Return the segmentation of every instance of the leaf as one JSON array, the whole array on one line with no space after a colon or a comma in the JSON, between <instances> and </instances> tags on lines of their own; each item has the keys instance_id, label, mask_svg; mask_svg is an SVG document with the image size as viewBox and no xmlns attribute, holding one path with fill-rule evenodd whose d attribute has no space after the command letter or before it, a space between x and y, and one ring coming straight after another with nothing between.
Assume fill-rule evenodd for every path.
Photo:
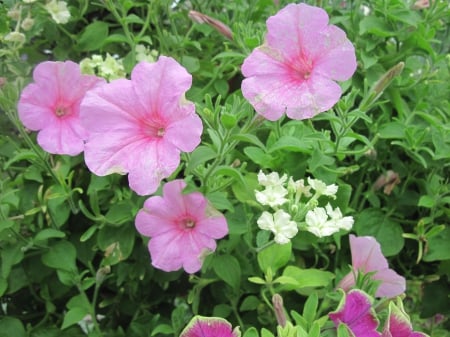
<instances>
[{"instance_id":1,"label":"leaf","mask_svg":"<svg viewBox=\"0 0 450 337\"><path fill-rule=\"evenodd\" d=\"M47 228L42 230L34 237L34 241L43 241L52 238L62 238L66 236L67 235L63 232L52 228Z\"/></svg>"},{"instance_id":2,"label":"leaf","mask_svg":"<svg viewBox=\"0 0 450 337\"><path fill-rule=\"evenodd\" d=\"M386 257L398 254L404 245L403 231L400 224L390 219L381 211L377 209L367 209L358 214L355 220L354 228L358 236L373 236L380 243L383 254Z\"/></svg>"},{"instance_id":3,"label":"leaf","mask_svg":"<svg viewBox=\"0 0 450 337\"><path fill-rule=\"evenodd\" d=\"M234 256L228 255L222 255L218 256L214 256L213 263L213 268L215 272L218 276L235 290L238 291L240 287L241 271L240 266L238 260Z\"/></svg>"},{"instance_id":4,"label":"leaf","mask_svg":"<svg viewBox=\"0 0 450 337\"><path fill-rule=\"evenodd\" d=\"M88 312L85 308L79 307L76 307L72 308L65 314L63 322L61 329L66 329L66 328L79 322L88 314Z\"/></svg>"},{"instance_id":5,"label":"leaf","mask_svg":"<svg viewBox=\"0 0 450 337\"><path fill-rule=\"evenodd\" d=\"M81 51L91 51L101 49L105 43L106 38L107 39L109 31L109 27L108 23L100 21L95 21L87 26L79 38L78 43L78 49Z\"/></svg>"},{"instance_id":6,"label":"leaf","mask_svg":"<svg viewBox=\"0 0 450 337\"><path fill-rule=\"evenodd\" d=\"M259 266L262 272L266 273L269 268L271 269L274 274L277 270L286 265L289 261L291 257L292 250L292 246L290 242L282 245L277 244L273 244L265 248L258 253L257 257Z\"/></svg>"},{"instance_id":7,"label":"leaf","mask_svg":"<svg viewBox=\"0 0 450 337\"><path fill-rule=\"evenodd\" d=\"M256 310L259 305L261 302L261 300L257 297L253 295L249 295L251 296L247 296L242 302L239 309L241 311L251 311Z\"/></svg>"},{"instance_id":8,"label":"leaf","mask_svg":"<svg viewBox=\"0 0 450 337\"><path fill-rule=\"evenodd\" d=\"M317 288L324 287L328 286L333 279L335 277L333 273L312 268L308 269L303 269L293 266L287 266L283 272L283 276L291 278L296 281L296 285L284 285L282 289L291 290L296 290L296 291L307 288Z\"/></svg>"},{"instance_id":9,"label":"leaf","mask_svg":"<svg viewBox=\"0 0 450 337\"><path fill-rule=\"evenodd\" d=\"M23 260L24 254L22 248L23 247L18 244L13 245L9 245L1 248L1 274L4 279L7 279L10 274L12 267L16 264Z\"/></svg>"},{"instance_id":10,"label":"leaf","mask_svg":"<svg viewBox=\"0 0 450 337\"><path fill-rule=\"evenodd\" d=\"M153 329L150 335L150 336L154 336L158 334L171 335L173 334L173 327L167 324L159 324Z\"/></svg>"},{"instance_id":11,"label":"leaf","mask_svg":"<svg viewBox=\"0 0 450 337\"><path fill-rule=\"evenodd\" d=\"M450 259L450 244L449 246L450 238L450 227L446 227L444 230L437 235L433 236L428 239L428 249L424 256L423 260L427 262L436 261L440 261Z\"/></svg>"},{"instance_id":12,"label":"leaf","mask_svg":"<svg viewBox=\"0 0 450 337\"><path fill-rule=\"evenodd\" d=\"M242 337L259 337L259 335L257 329L253 327L252 327L248 329L247 329L243 335Z\"/></svg>"},{"instance_id":13,"label":"leaf","mask_svg":"<svg viewBox=\"0 0 450 337\"><path fill-rule=\"evenodd\" d=\"M49 251L43 254L41 258L42 262L47 266L52 268L69 272L77 271L76 262L76 250L73 244L68 241L62 240L50 247Z\"/></svg>"},{"instance_id":14,"label":"leaf","mask_svg":"<svg viewBox=\"0 0 450 337\"><path fill-rule=\"evenodd\" d=\"M0 337L26 337L27 335L24 327L20 320L17 319L12 317L3 317L0 321Z\"/></svg>"},{"instance_id":15,"label":"leaf","mask_svg":"<svg viewBox=\"0 0 450 337\"><path fill-rule=\"evenodd\" d=\"M186 174L187 174L191 172L199 166L208 161L212 159L217 157L217 153L209 147L202 145L196 148L191 154L186 168Z\"/></svg>"}]
</instances>

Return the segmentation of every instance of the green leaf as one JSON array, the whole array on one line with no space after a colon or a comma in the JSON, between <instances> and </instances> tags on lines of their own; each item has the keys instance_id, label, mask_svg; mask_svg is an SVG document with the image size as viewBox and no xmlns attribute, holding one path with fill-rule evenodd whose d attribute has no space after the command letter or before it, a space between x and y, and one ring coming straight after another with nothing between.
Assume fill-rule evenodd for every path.
<instances>
[{"instance_id":1,"label":"green leaf","mask_svg":"<svg viewBox=\"0 0 450 337\"><path fill-rule=\"evenodd\" d=\"M186 55L183 55L181 59L181 64L187 69L190 74L194 73L200 69L200 63L198 58Z\"/></svg>"},{"instance_id":2,"label":"green leaf","mask_svg":"<svg viewBox=\"0 0 450 337\"><path fill-rule=\"evenodd\" d=\"M280 268L286 265L289 261L291 257L292 251L292 246L290 242L282 245L277 244L273 244L265 248L258 253L257 257L259 266L262 272L266 273L269 268L275 273Z\"/></svg>"},{"instance_id":3,"label":"green leaf","mask_svg":"<svg viewBox=\"0 0 450 337\"><path fill-rule=\"evenodd\" d=\"M274 337L273 333L267 329L266 328L262 328L261 331L261 337Z\"/></svg>"},{"instance_id":4,"label":"green leaf","mask_svg":"<svg viewBox=\"0 0 450 337\"><path fill-rule=\"evenodd\" d=\"M253 327L252 327L248 329L244 332L244 333L242 337L259 337L259 335L257 329Z\"/></svg>"},{"instance_id":5,"label":"green leaf","mask_svg":"<svg viewBox=\"0 0 450 337\"><path fill-rule=\"evenodd\" d=\"M312 293L307 299L304 306L303 312L303 316L307 322L311 325L315 318L317 313L318 305L318 297L317 293Z\"/></svg>"},{"instance_id":6,"label":"green leaf","mask_svg":"<svg viewBox=\"0 0 450 337\"><path fill-rule=\"evenodd\" d=\"M168 335L172 335L174 331L173 330L172 326L168 324L159 324L153 329L152 330L150 336L154 336L158 334Z\"/></svg>"},{"instance_id":7,"label":"green leaf","mask_svg":"<svg viewBox=\"0 0 450 337\"><path fill-rule=\"evenodd\" d=\"M361 20L359 24L360 34L362 35L366 33L372 34L376 36L387 37L394 36L396 33L390 30L386 23L386 21L381 18L373 16L366 16Z\"/></svg>"},{"instance_id":8,"label":"green leaf","mask_svg":"<svg viewBox=\"0 0 450 337\"><path fill-rule=\"evenodd\" d=\"M435 199L428 195L423 195L425 196L421 196L418 203L418 206L423 207L430 208L430 209L434 207L435 205Z\"/></svg>"},{"instance_id":9,"label":"green leaf","mask_svg":"<svg viewBox=\"0 0 450 337\"><path fill-rule=\"evenodd\" d=\"M250 295L246 297L245 298L242 302L239 309L241 311L251 311L256 310L259 305L261 302L261 300L257 297L253 295Z\"/></svg>"},{"instance_id":10,"label":"green leaf","mask_svg":"<svg viewBox=\"0 0 450 337\"><path fill-rule=\"evenodd\" d=\"M13 266L23 260L24 256L23 250L21 245L17 244L13 245L9 245L1 248L1 274L4 279L7 279L10 273Z\"/></svg>"},{"instance_id":11,"label":"green leaf","mask_svg":"<svg viewBox=\"0 0 450 337\"><path fill-rule=\"evenodd\" d=\"M218 277L224 281L229 285L235 290L238 291L240 287L241 271L240 266L238 260L234 256L228 255L221 255L219 256L214 256L213 263L213 268Z\"/></svg>"},{"instance_id":12,"label":"green leaf","mask_svg":"<svg viewBox=\"0 0 450 337\"><path fill-rule=\"evenodd\" d=\"M76 250L73 244L68 241L63 240L56 243L50 247L49 251L43 254L41 258L42 262L47 266L56 269L69 272L73 272L77 270L76 263Z\"/></svg>"},{"instance_id":13,"label":"green leaf","mask_svg":"<svg viewBox=\"0 0 450 337\"><path fill-rule=\"evenodd\" d=\"M217 157L217 153L209 147L202 145L196 148L190 155L190 156L186 169L186 174L190 173L190 172L209 160L210 160Z\"/></svg>"},{"instance_id":14,"label":"green leaf","mask_svg":"<svg viewBox=\"0 0 450 337\"><path fill-rule=\"evenodd\" d=\"M69 310L65 315L61 329L65 329L70 326L75 324L82 320L89 312L84 308L80 307L76 307L69 309Z\"/></svg>"},{"instance_id":15,"label":"green leaf","mask_svg":"<svg viewBox=\"0 0 450 337\"><path fill-rule=\"evenodd\" d=\"M392 256L398 254L404 245L403 231L400 224L390 219L381 211L377 209L367 209L358 214L355 220L354 228L358 236L373 236L380 244L384 256Z\"/></svg>"},{"instance_id":16,"label":"green leaf","mask_svg":"<svg viewBox=\"0 0 450 337\"><path fill-rule=\"evenodd\" d=\"M111 265L116 264L125 259L130 255L134 246L135 238L135 232L129 228L129 226L114 227L106 226L99 230L97 237L97 242L99 246L105 253L105 258L103 262L104 265Z\"/></svg>"},{"instance_id":17,"label":"green leaf","mask_svg":"<svg viewBox=\"0 0 450 337\"><path fill-rule=\"evenodd\" d=\"M283 276L288 277L296 281L296 285L284 285L283 289L296 291L307 288L317 288L324 287L328 286L333 279L335 277L333 273L316 269L302 269L295 266L287 266L283 272Z\"/></svg>"},{"instance_id":18,"label":"green leaf","mask_svg":"<svg viewBox=\"0 0 450 337\"><path fill-rule=\"evenodd\" d=\"M5 317L0 320L0 337L27 337L27 334L23 325L21 321L15 318L11 317Z\"/></svg>"},{"instance_id":19,"label":"green leaf","mask_svg":"<svg viewBox=\"0 0 450 337\"><path fill-rule=\"evenodd\" d=\"M440 261L450 259L450 244L449 246L450 238L450 227L446 227L445 229L438 234L429 238L428 241L428 249L424 256L423 260L427 262Z\"/></svg>"},{"instance_id":20,"label":"green leaf","mask_svg":"<svg viewBox=\"0 0 450 337\"><path fill-rule=\"evenodd\" d=\"M100 21L95 21L87 26L81 35L78 40L78 49L81 51L89 51L98 50L102 48L108 36L109 31L109 27L108 23Z\"/></svg>"},{"instance_id":21,"label":"green leaf","mask_svg":"<svg viewBox=\"0 0 450 337\"><path fill-rule=\"evenodd\" d=\"M128 221L133 221L132 206L130 203L131 202L123 201L112 205L111 206L108 212L106 213L105 218L108 223L108 224L115 225L120 225Z\"/></svg>"},{"instance_id":22,"label":"green leaf","mask_svg":"<svg viewBox=\"0 0 450 337\"><path fill-rule=\"evenodd\" d=\"M52 238L62 238L66 236L67 235L63 232L52 228L47 228L42 230L34 237L34 241L43 241Z\"/></svg>"}]
</instances>

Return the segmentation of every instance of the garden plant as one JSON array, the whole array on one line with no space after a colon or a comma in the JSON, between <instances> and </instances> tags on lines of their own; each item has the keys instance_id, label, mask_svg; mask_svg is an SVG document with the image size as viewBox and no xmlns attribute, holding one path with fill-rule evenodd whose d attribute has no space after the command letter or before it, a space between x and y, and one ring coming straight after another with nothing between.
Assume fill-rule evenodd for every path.
<instances>
[{"instance_id":1,"label":"garden plant","mask_svg":"<svg viewBox=\"0 0 450 337\"><path fill-rule=\"evenodd\" d=\"M352 337L442 337L450 335L450 225L450 3L446 0L318 0L314 1L230 0L2 0L0 12L0 337L117 337Z\"/></svg>"}]
</instances>

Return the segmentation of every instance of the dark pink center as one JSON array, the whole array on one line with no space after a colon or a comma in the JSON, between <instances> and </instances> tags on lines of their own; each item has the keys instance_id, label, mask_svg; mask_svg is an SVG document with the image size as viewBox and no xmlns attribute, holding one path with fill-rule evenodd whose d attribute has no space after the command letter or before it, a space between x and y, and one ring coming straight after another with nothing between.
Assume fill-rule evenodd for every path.
<instances>
[{"instance_id":1,"label":"dark pink center","mask_svg":"<svg viewBox=\"0 0 450 337\"><path fill-rule=\"evenodd\" d=\"M188 230L192 229L194 228L196 224L194 220L191 218L185 218L180 221L180 225L183 229Z\"/></svg>"}]
</instances>

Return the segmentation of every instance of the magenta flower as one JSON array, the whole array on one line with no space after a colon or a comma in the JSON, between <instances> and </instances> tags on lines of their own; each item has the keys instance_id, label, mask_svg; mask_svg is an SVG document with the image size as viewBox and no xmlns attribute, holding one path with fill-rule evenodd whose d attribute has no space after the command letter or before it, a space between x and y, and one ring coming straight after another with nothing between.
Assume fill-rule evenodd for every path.
<instances>
[{"instance_id":1,"label":"magenta flower","mask_svg":"<svg viewBox=\"0 0 450 337\"><path fill-rule=\"evenodd\" d=\"M232 330L232 326L229 322L222 318L214 317L210 317L194 316L185 328L180 335L180 337L241 337L239 326Z\"/></svg>"},{"instance_id":2,"label":"magenta flower","mask_svg":"<svg viewBox=\"0 0 450 337\"><path fill-rule=\"evenodd\" d=\"M372 300L367 294L362 291L354 289L345 294L337 310L329 314L336 327L341 323L345 324L352 333L354 337L379 337L382 335L376 330L379 323L372 307Z\"/></svg>"},{"instance_id":3,"label":"magenta flower","mask_svg":"<svg viewBox=\"0 0 450 337\"><path fill-rule=\"evenodd\" d=\"M242 92L244 96L255 108L256 112L273 121L279 119L285 112L291 119L306 119L331 108L339 99L342 93L340 86L334 80L343 81L349 79L356 70L356 59L354 47L347 38L345 32L333 25L328 25L328 15L322 8L302 4L290 4L268 19L267 24L268 31L265 44L255 49L245 60L242 66L242 73L246 78L242 83Z\"/></svg>"},{"instance_id":4,"label":"magenta flower","mask_svg":"<svg viewBox=\"0 0 450 337\"><path fill-rule=\"evenodd\" d=\"M202 122L195 112L195 107L193 103L185 100L184 95L191 85L192 77L185 69L172 58L161 56L156 63L142 62L136 65L131 74L131 80L119 79L96 89L87 94L81 105L81 120L90 133L85 149L85 160L88 167L93 173L102 176L114 173L129 173L128 180L131 188L140 195L147 195L156 191L161 180L173 174L180 162L180 151L189 152L194 150L199 143L202 130Z\"/></svg>"},{"instance_id":5,"label":"magenta flower","mask_svg":"<svg viewBox=\"0 0 450 337\"><path fill-rule=\"evenodd\" d=\"M387 319L382 333L382 337L427 337L429 336L421 332L414 332L409 318L405 312L401 301L398 301L399 305L398 307L394 302L389 302L389 315Z\"/></svg>"},{"instance_id":6,"label":"magenta flower","mask_svg":"<svg viewBox=\"0 0 450 337\"><path fill-rule=\"evenodd\" d=\"M209 253L215 251L216 247L215 239L219 239L227 235L228 229L225 217L210 206L206 198L199 191L183 195L182 191L187 184L182 180L175 180L165 184L163 188L163 196L155 196L148 198L144 204L144 208L137 213L135 224L137 229L142 235L151 237L148 245L153 266L166 271L174 271L182 268L189 273L194 273L201 269L203 258Z\"/></svg>"},{"instance_id":7,"label":"magenta flower","mask_svg":"<svg viewBox=\"0 0 450 337\"><path fill-rule=\"evenodd\" d=\"M104 82L104 80L91 75L82 75L78 64L70 61L62 62L55 62L47 61L41 63L34 69L33 76L34 83L29 84L23 89L18 104L18 115L25 127L34 131L39 131L37 138L38 144L46 151L53 154L79 155L84 149L84 141L89 135L80 122L80 104L87 91Z\"/></svg>"},{"instance_id":8,"label":"magenta flower","mask_svg":"<svg viewBox=\"0 0 450 337\"><path fill-rule=\"evenodd\" d=\"M374 238L369 236L357 237L353 235L350 235L350 246L352 258L352 263L353 271L346 275L340 282L338 286L346 291L355 285L355 274L358 270L364 273L375 272L373 279L382 281L375 295L378 297L394 297L403 293L406 288L406 283L405 278L399 275L393 270L389 268L387 260L382 254L380 245Z\"/></svg>"}]
</instances>

